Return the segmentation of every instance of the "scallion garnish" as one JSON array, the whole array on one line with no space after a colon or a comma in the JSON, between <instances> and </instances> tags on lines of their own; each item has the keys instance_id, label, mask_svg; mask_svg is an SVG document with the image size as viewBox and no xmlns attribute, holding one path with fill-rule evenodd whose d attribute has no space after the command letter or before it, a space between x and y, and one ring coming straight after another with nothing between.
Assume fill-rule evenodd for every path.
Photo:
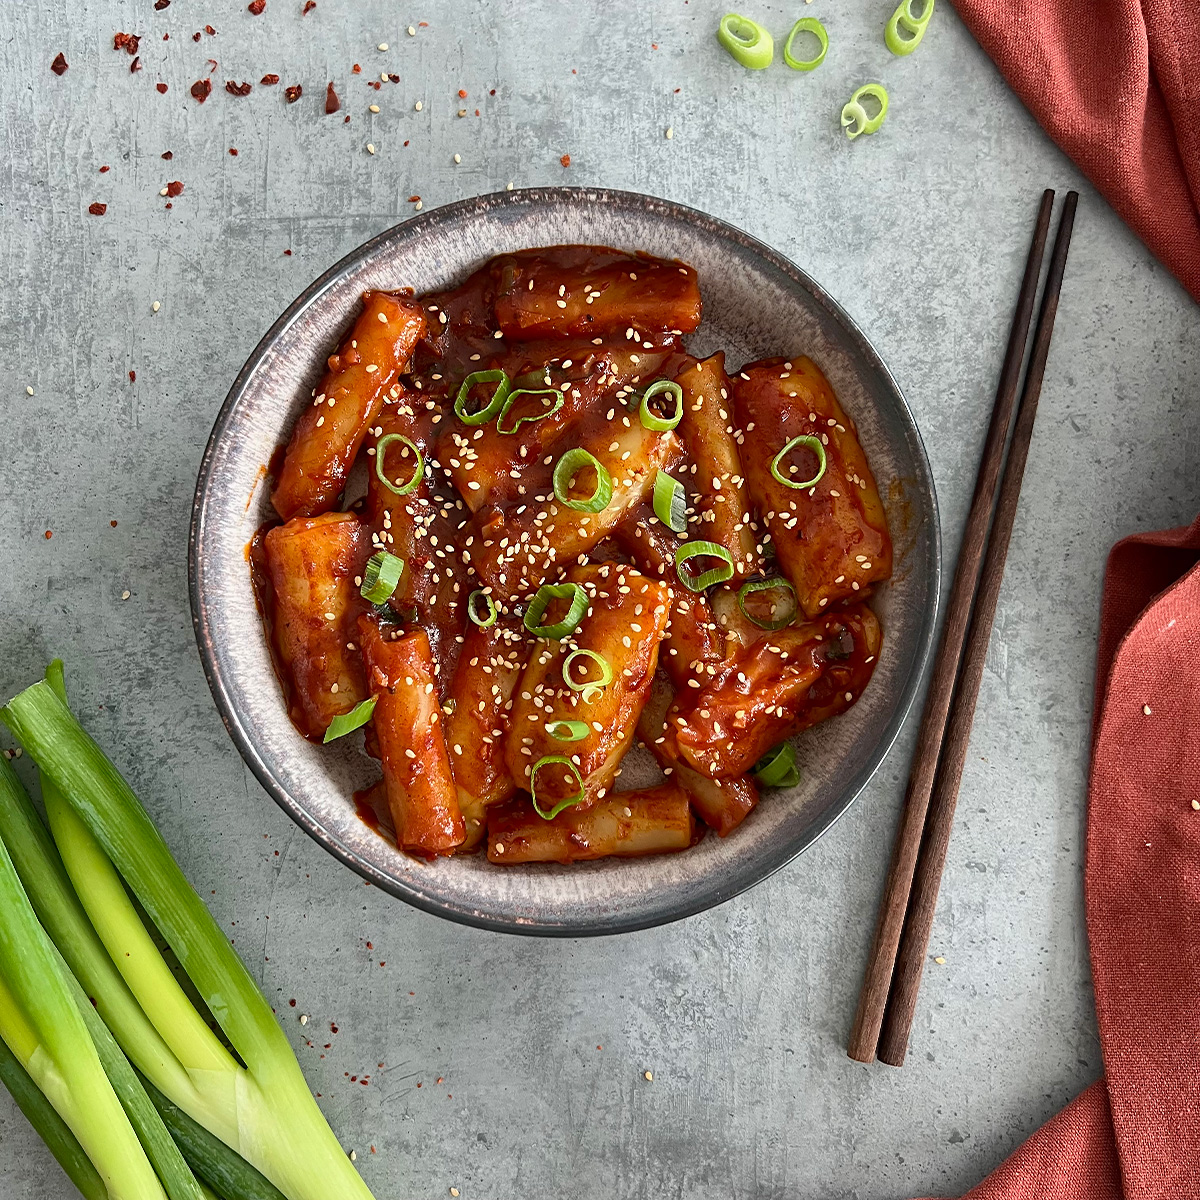
<instances>
[{"instance_id":1,"label":"scallion garnish","mask_svg":"<svg viewBox=\"0 0 1200 1200\"><path fill-rule=\"evenodd\" d=\"M721 19L717 34L718 41L740 65L750 69L763 69L770 65L773 58L774 45L772 36L768 30L753 20L730 12Z\"/></svg>"},{"instance_id":2,"label":"scallion garnish","mask_svg":"<svg viewBox=\"0 0 1200 1200\"><path fill-rule=\"evenodd\" d=\"M790 488L801 490L815 486L824 476L827 466L826 452L820 438L813 435L802 435L789 440L771 462L770 470L774 478L779 482ZM817 458L818 467L815 475L807 481L798 482L784 476L780 469L780 464L787 454L798 445L803 446L811 451Z\"/></svg>"},{"instance_id":3,"label":"scallion garnish","mask_svg":"<svg viewBox=\"0 0 1200 1200\"><path fill-rule=\"evenodd\" d=\"M663 524L676 533L683 532L687 527L686 504L685 492L680 482L666 472L660 469L656 476L653 495L653 507L656 515Z\"/></svg>"},{"instance_id":4,"label":"scallion garnish","mask_svg":"<svg viewBox=\"0 0 1200 1200\"><path fill-rule=\"evenodd\" d=\"M566 756L544 756L533 765L530 775L530 791L534 810L544 819L549 820L565 809L581 802L586 795L581 774L575 764ZM540 804L536 782L538 773L543 768L552 765L560 765L570 772L577 785L577 791L571 795L554 803L549 812L544 811Z\"/></svg>"},{"instance_id":5,"label":"scallion garnish","mask_svg":"<svg viewBox=\"0 0 1200 1200\"><path fill-rule=\"evenodd\" d=\"M814 17L801 17L793 26L784 44L783 57L785 64L792 69L802 71L810 71L821 65L827 54L829 43L828 34L820 20ZM796 37L802 33L809 33L815 36L819 44L819 51L814 57L807 59L798 59L793 56L792 49Z\"/></svg>"},{"instance_id":6,"label":"scallion garnish","mask_svg":"<svg viewBox=\"0 0 1200 1200\"><path fill-rule=\"evenodd\" d=\"M497 433L508 435L515 434L522 424L536 422L551 416L562 408L564 401L563 393L555 388L520 388L509 392L500 409L496 424ZM519 399L526 396L552 396L555 400L546 407L544 411L517 417L510 429L504 429L504 420Z\"/></svg>"},{"instance_id":7,"label":"scallion garnish","mask_svg":"<svg viewBox=\"0 0 1200 1200\"><path fill-rule=\"evenodd\" d=\"M541 586L528 607L523 619L525 628L537 637L560 639L575 631L590 605L588 597L581 585L569 582L561 584L547 584ZM566 616L560 621L547 625L540 623L551 603L556 600L569 600L570 604Z\"/></svg>"},{"instance_id":8,"label":"scallion garnish","mask_svg":"<svg viewBox=\"0 0 1200 1200\"><path fill-rule=\"evenodd\" d=\"M491 421L501 409L511 389L511 381L507 373L499 369L473 372L466 377L460 386L453 406L455 413L466 425L482 425ZM491 399L484 408L474 411L466 410L470 389L478 383L495 383L496 387Z\"/></svg>"},{"instance_id":9,"label":"scallion garnish","mask_svg":"<svg viewBox=\"0 0 1200 1200\"><path fill-rule=\"evenodd\" d=\"M737 601L740 611L745 618L760 628L771 631L782 629L791 623L797 612L797 599L795 590L792 584L780 575L771 578L746 582L739 591ZM765 620L755 615L747 608L746 601L747 597L760 593L778 590L787 592L788 606L783 616ZM779 606L774 601L771 605L772 615L776 612Z\"/></svg>"},{"instance_id":10,"label":"scallion garnish","mask_svg":"<svg viewBox=\"0 0 1200 1200\"><path fill-rule=\"evenodd\" d=\"M732 578L735 572L732 556L725 547L710 541L695 541L679 546L675 553L675 561L679 580L691 591L700 592L715 584L725 582ZM716 558L720 560L720 565L697 574L685 569L684 564L696 557Z\"/></svg>"},{"instance_id":11,"label":"scallion garnish","mask_svg":"<svg viewBox=\"0 0 1200 1200\"><path fill-rule=\"evenodd\" d=\"M470 594L467 603L467 615L473 623L482 628L488 628L495 624L497 617L497 608L491 596L482 589L477 589ZM482 613L478 610L481 603L485 606Z\"/></svg>"},{"instance_id":12,"label":"scallion garnish","mask_svg":"<svg viewBox=\"0 0 1200 1200\"><path fill-rule=\"evenodd\" d=\"M383 604L392 596L398 585L404 569L404 560L386 551L380 551L371 556L365 566L360 592L363 598L374 604Z\"/></svg>"},{"instance_id":13,"label":"scallion garnish","mask_svg":"<svg viewBox=\"0 0 1200 1200\"><path fill-rule=\"evenodd\" d=\"M557 740L569 742L579 741L588 736L589 728L585 722L577 720L557 720L546 724L546 731L549 736Z\"/></svg>"},{"instance_id":14,"label":"scallion garnish","mask_svg":"<svg viewBox=\"0 0 1200 1200\"><path fill-rule=\"evenodd\" d=\"M568 451L560 457L553 470L553 490L556 499L567 507L577 511L597 513L606 508L612 497L612 477L606 468L588 451L578 447ZM596 482L592 495L586 498L575 498L570 496L569 489L581 471L594 470Z\"/></svg>"},{"instance_id":15,"label":"scallion garnish","mask_svg":"<svg viewBox=\"0 0 1200 1200\"><path fill-rule=\"evenodd\" d=\"M933 12L935 0L921 0L922 4L921 13L917 15L913 13L914 0L902 0L888 22L885 32L885 41L889 51L898 56L906 56L914 51L922 40ZM908 36L901 36L902 28Z\"/></svg>"},{"instance_id":16,"label":"scallion garnish","mask_svg":"<svg viewBox=\"0 0 1200 1200\"><path fill-rule=\"evenodd\" d=\"M841 114L841 125L845 128L847 137L852 140L862 134L874 134L882 126L888 109L888 93L882 85L877 83L868 83L857 89L843 108ZM862 102L864 97L872 99L879 105L878 111L872 116L868 114L865 106Z\"/></svg>"},{"instance_id":17,"label":"scallion garnish","mask_svg":"<svg viewBox=\"0 0 1200 1200\"><path fill-rule=\"evenodd\" d=\"M335 716L330 723L322 741L326 743L344 736L366 724L371 719L376 703L376 697L370 697L354 706L349 712Z\"/></svg>"},{"instance_id":18,"label":"scallion garnish","mask_svg":"<svg viewBox=\"0 0 1200 1200\"><path fill-rule=\"evenodd\" d=\"M614 672L609 662L601 653L585 648L575 650L568 655L563 664L562 673L564 681L571 690L583 693L583 699L589 700L594 692L601 691L611 683L614 677ZM589 678L585 680L578 680L572 677L571 666L578 659L585 659L599 667L600 675L596 678Z\"/></svg>"},{"instance_id":19,"label":"scallion garnish","mask_svg":"<svg viewBox=\"0 0 1200 1200\"><path fill-rule=\"evenodd\" d=\"M764 787L778 788L783 787L792 787L798 784L800 776L796 765L794 748L790 743L785 742L776 746L760 758L752 770L755 780Z\"/></svg>"},{"instance_id":20,"label":"scallion garnish","mask_svg":"<svg viewBox=\"0 0 1200 1200\"><path fill-rule=\"evenodd\" d=\"M419 447L410 439L402 434L392 433L384 436L376 443L375 468L377 477L382 484L395 494L401 496L409 494L417 488L422 480L424 472L424 457ZM404 484L388 479L385 468L385 460L388 448L395 443L401 443L415 455L416 463L411 478Z\"/></svg>"},{"instance_id":21,"label":"scallion garnish","mask_svg":"<svg viewBox=\"0 0 1200 1200\"><path fill-rule=\"evenodd\" d=\"M643 427L656 431L664 431L676 428L680 422L683 412L683 393L681 385L673 381L660 379L650 384L642 394L640 405L640 417ZM673 399L673 413L666 417L661 416L650 406L650 401L660 395L670 395Z\"/></svg>"}]
</instances>

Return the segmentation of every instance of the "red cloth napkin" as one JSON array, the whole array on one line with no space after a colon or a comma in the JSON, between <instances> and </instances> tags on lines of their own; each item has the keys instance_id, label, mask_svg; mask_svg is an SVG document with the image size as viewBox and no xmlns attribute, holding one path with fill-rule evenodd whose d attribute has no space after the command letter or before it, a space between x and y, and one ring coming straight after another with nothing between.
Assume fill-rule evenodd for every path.
<instances>
[{"instance_id":1,"label":"red cloth napkin","mask_svg":"<svg viewBox=\"0 0 1200 1200\"><path fill-rule=\"evenodd\" d=\"M1200 793L1200 517L1191 527L1127 538L1113 547L1107 566L1098 652L1095 733L1089 800L1086 873L1086 913L1105 1076L1026 1142L965 1200L1195 1200L1200 1197L1200 812L1191 805Z\"/></svg>"},{"instance_id":2,"label":"red cloth napkin","mask_svg":"<svg viewBox=\"0 0 1200 1200\"><path fill-rule=\"evenodd\" d=\"M1200 4L1195 0L953 0L960 16L1038 121L1195 299L1200 302Z\"/></svg>"}]
</instances>

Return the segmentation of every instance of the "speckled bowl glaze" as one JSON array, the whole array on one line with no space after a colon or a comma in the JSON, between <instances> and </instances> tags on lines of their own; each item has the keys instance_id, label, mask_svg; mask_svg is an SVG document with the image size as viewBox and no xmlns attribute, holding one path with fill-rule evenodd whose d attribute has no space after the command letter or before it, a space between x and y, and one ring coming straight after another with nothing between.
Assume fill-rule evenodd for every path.
<instances>
[{"instance_id":1,"label":"speckled bowl glaze","mask_svg":"<svg viewBox=\"0 0 1200 1200\"><path fill-rule=\"evenodd\" d=\"M206 675L231 738L261 783L303 830L372 883L429 912L492 930L563 936L605 934L657 925L707 909L760 882L813 843L843 813L877 769L909 710L930 649L940 575L939 528L934 488L920 436L900 390L866 337L813 280L783 256L727 224L684 206L642 195L602 190L551 188L500 193L464 201L415 217L369 241L316 280L273 325L237 376L216 421L200 467L189 544L190 590L194 624ZM895 576L872 600L886 633L879 666L863 697L845 714L803 734L795 741L803 782L788 792L769 792L743 825L725 840L710 834L688 852L642 859L498 868L477 855L425 863L405 856L358 818L350 793L378 776L378 767L350 742L323 747L307 743L290 724L256 609L244 548L271 513L263 466L287 436L365 289L411 287L420 292L448 286L493 254L562 242L603 244L685 260L699 271L705 318L690 347L702 355L724 347L731 368L758 357L807 353L821 365L855 422L888 507L896 548ZM645 751L632 752L624 778L634 785L655 775Z\"/></svg>"}]
</instances>

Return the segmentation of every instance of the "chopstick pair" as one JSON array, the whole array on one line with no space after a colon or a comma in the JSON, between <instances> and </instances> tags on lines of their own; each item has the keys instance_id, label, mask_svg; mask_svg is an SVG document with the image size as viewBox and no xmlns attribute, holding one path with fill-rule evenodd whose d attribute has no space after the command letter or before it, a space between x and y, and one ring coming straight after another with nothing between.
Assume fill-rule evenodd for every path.
<instances>
[{"instance_id":1,"label":"chopstick pair","mask_svg":"<svg viewBox=\"0 0 1200 1200\"><path fill-rule=\"evenodd\" d=\"M1009 433L1055 196L1048 188L1043 195L1018 300L924 710L902 816L848 1048L850 1058L866 1063L876 1058L895 1067L903 1064L930 937L968 743L1044 375L1078 198L1077 192L1069 192L1062 209L1011 443Z\"/></svg>"}]
</instances>

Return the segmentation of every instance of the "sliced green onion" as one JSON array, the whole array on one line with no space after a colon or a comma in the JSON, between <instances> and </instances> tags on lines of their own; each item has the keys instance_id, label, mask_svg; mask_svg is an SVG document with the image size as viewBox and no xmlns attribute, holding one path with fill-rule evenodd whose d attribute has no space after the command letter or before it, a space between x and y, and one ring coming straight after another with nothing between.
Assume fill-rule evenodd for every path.
<instances>
[{"instance_id":1,"label":"sliced green onion","mask_svg":"<svg viewBox=\"0 0 1200 1200\"><path fill-rule=\"evenodd\" d=\"M589 728L585 722L577 720L559 720L551 722L546 725L546 731L549 736L557 740L569 742L579 741L588 736Z\"/></svg>"},{"instance_id":2,"label":"sliced green onion","mask_svg":"<svg viewBox=\"0 0 1200 1200\"><path fill-rule=\"evenodd\" d=\"M775 576L767 579L751 581L744 584L738 593L737 600L740 611L745 618L760 628L772 631L784 628L792 622L797 612L797 599L795 590L792 584L781 576ZM783 617L766 622L748 611L745 601L747 597L758 593L775 590L785 590L790 596L790 607ZM772 604L772 612L778 607Z\"/></svg>"},{"instance_id":3,"label":"sliced green onion","mask_svg":"<svg viewBox=\"0 0 1200 1200\"><path fill-rule=\"evenodd\" d=\"M530 775L530 791L534 810L544 819L549 820L565 809L583 801L586 795L581 774L575 764L566 756L544 756L533 765ZM539 801L536 783L537 774L542 768L551 765L561 765L571 772L577 784L578 790L567 798L557 801L549 812L543 811Z\"/></svg>"},{"instance_id":4,"label":"sliced green onion","mask_svg":"<svg viewBox=\"0 0 1200 1200\"><path fill-rule=\"evenodd\" d=\"M790 488L801 490L815 486L823 477L827 468L827 455L820 438L813 435L802 435L789 440L771 462L771 473L776 480ZM818 470L810 480L797 482L784 476L780 469L780 464L787 454L798 445L801 445L813 452L818 460Z\"/></svg>"},{"instance_id":5,"label":"sliced green onion","mask_svg":"<svg viewBox=\"0 0 1200 1200\"><path fill-rule=\"evenodd\" d=\"M740 65L749 69L763 69L770 65L773 58L774 46L772 35L766 28L754 21L734 13L728 13L721 19L717 34L718 41Z\"/></svg>"},{"instance_id":6,"label":"sliced green onion","mask_svg":"<svg viewBox=\"0 0 1200 1200\"><path fill-rule=\"evenodd\" d=\"M679 580L691 591L700 592L715 584L725 582L732 578L735 572L732 556L725 547L710 541L695 541L679 546L675 553L675 561ZM710 557L719 559L721 564L697 575L684 568L684 564L695 557Z\"/></svg>"},{"instance_id":7,"label":"sliced green onion","mask_svg":"<svg viewBox=\"0 0 1200 1200\"><path fill-rule=\"evenodd\" d=\"M862 134L874 134L882 126L888 110L888 93L882 85L877 83L868 83L857 89L843 108L841 114L841 124L846 130L846 136L852 140ZM873 116L869 115L862 101L864 97L872 99L879 104L879 109Z\"/></svg>"},{"instance_id":8,"label":"sliced green onion","mask_svg":"<svg viewBox=\"0 0 1200 1200\"><path fill-rule=\"evenodd\" d=\"M362 597L374 604L382 604L388 600L396 590L404 569L404 560L386 551L380 551L371 556L366 565L360 590Z\"/></svg>"},{"instance_id":9,"label":"sliced green onion","mask_svg":"<svg viewBox=\"0 0 1200 1200\"><path fill-rule=\"evenodd\" d=\"M588 595L579 584L569 583L542 585L531 602L524 616L524 626L531 633L538 637L561 639L575 630L585 614L589 605ZM540 624L550 604L555 600L571 600L568 612L562 620L549 625Z\"/></svg>"},{"instance_id":10,"label":"sliced green onion","mask_svg":"<svg viewBox=\"0 0 1200 1200\"><path fill-rule=\"evenodd\" d=\"M790 743L785 742L776 746L759 759L752 770L755 780L765 788L794 787L799 782L800 776L796 765L794 748Z\"/></svg>"},{"instance_id":11,"label":"sliced green onion","mask_svg":"<svg viewBox=\"0 0 1200 1200\"><path fill-rule=\"evenodd\" d=\"M567 507L577 511L596 513L606 508L612 497L612 477L606 468L589 452L581 448L575 448L568 451L558 460L553 472L553 489L556 499ZM592 495L584 499L571 498L568 489L581 470L591 469L595 472L596 484Z\"/></svg>"},{"instance_id":12,"label":"sliced green onion","mask_svg":"<svg viewBox=\"0 0 1200 1200\"><path fill-rule=\"evenodd\" d=\"M820 20L814 17L803 17L796 21L788 35L784 45L783 56L785 64L792 69L807 72L815 69L826 59L829 43L828 34ZM810 59L796 59L791 52L795 38L802 33L810 33L816 37L820 47L818 53Z\"/></svg>"},{"instance_id":13,"label":"sliced green onion","mask_svg":"<svg viewBox=\"0 0 1200 1200\"><path fill-rule=\"evenodd\" d=\"M640 417L643 427L656 431L664 431L676 428L681 420L683 412L683 393L681 385L673 381L660 379L650 384L642 394L640 406ZM650 401L661 394L671 395L674 401L674 413L667 417L661 417L650 407Z\"/></svg>"},{"instance_id":14,"label":"sliced green onion","mask_svg":"<svg viewBox=\"0 0 1200 1200\"><path fill-rule=\"evenodd\" d=\"M656 515L663 524L676 533L683 532L687 526L685 491L680 482L666 472L660 469L656 476L653 495L653 507Z\"/></svg>"},{"instance_id":15,"label":"sliced green onion","mask_svg":"<svg viewBox=\"0 0 1200 1200\"><path fill-rule=\"evenodd\" d=\"M477 589L470 594L467 603L467 615L473 623L482 628L488 628L495 624L497 617L497 609L492 597L482 589ZM481 601L486 606L482 614L477 610Z\"/></svg>"},{"instance_id":16,"label":"sliced green onion","mask_svg":"<svg viewBox=\"0 0 1200 1200\"><path fill-rule=\"evenodd\" d=\"M326 743L344 736L366 724L371 719L378 697L371 697L354 706L348 713L341 714L333 718L324 735L323 742Z\"/></svg>"},{"instance_id":17,"label":"sliced green onion","mask_svg":"<svg viewBox=\"0 0 1200 1200\"><path fill-rule=\"evenodd\" d=\"M564 681L571 690L583 693L585 700L589 699L589 694L594 690L601 690L611 683L614 677L613 669L606 658L600 653L587 649L576 649L568 655L563 664L562 673ZM600 671L600 677L580 681L573 678L571 674L571 666L576 659L585 659L597 665Z\"/></svg>"},{"instance_id":18,"label":"sliced green onion","mask_svg":"<svg viewBox=\"0 0 1200 1200\"><path fill-rule=\"evenodd\" d=\"M560 390L553 388L519 388L508 393L500 409L496 424L497 433L508 435L515 434L521 424L539 421L554 415L563 407L564 397ZM518 417L509 430L504 428L504 420L519 399L525 396L555 396L554 402L542 412Z\"/></svg>"},{"instance_id":19,"label":"sliced green onion","mask_svg":"<svg viewBox=\"0 0 1200 1200\"><path fill-rule=\"evenodd\" d=\"M902 0L888 22L885 32L885 41L889 51L898 56L906 56L914 51L922 40L934 9L935 0L921 0L922 6L919 16L913 12L914 0ZM901 34L902 29L909 37Z\"/></svg>"},{"instance_id":20,"label":"sliced green onion","mask_svg":"<svg viewBox=\"0 0 1200 1200\"><path fill-rule=\"evenodd\" d=\"M466 377L460 386L453 406L456 414L466 425L481 425L490 422L501 409L511 389L511 381L507 373L499 369L473 372ZM466 409L470 391L473 386L480 383L493 383L497 384L491 399L484 408L471 412Z\"/></svg>"},{"instance_id":21,"label":"sliced green onion","mask_svg":"<svg viewBox=\"0 0 1200 1200\"><path fill-rule=\"evenodd\" d=\"M376 444L375 465L376 475L382 484L395 494L401 496L407 495L417 488L424 476L424 457L420 449L412 440L401 434L394 433L383 436ZM412 476L407 483L401 484L388 479L385 470L385 460L388 447L397 442L401 443L412 451L416 459L416 463Z\"/></svg>"}]
</instances>

